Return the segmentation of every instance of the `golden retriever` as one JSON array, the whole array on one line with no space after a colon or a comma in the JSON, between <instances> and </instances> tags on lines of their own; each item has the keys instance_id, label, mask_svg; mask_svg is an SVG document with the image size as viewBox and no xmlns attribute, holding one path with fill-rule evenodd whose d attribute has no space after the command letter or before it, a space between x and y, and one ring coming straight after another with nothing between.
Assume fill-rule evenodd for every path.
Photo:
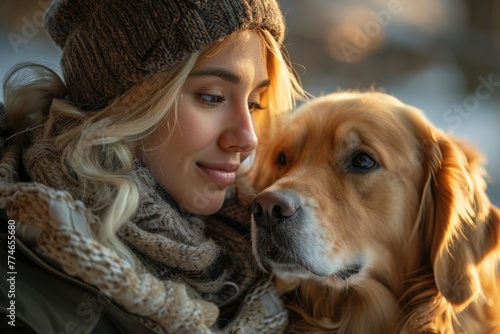
<instances>
[{"instance_id":1,"label":"golden retriever","mask_svg":"<svg viewBox=\"0 0 500 334\"><path fill-rule=\"evenodd\" d=\"M500 333L500 287L498 261L500 246L500 210L491 204L485 192L486 186L482 156L471 146L440 131L429 122L420 110L405 104L394 97L380 92L340 92L317 98L301 106L280 129L266 140L257 155L254 168L249 176L251 185L260 193L252 201L252 242L255 255L262 268L274 274L283 290L292 289L287 295L292 317L288 332L365 334L390 333Z\"/></svg>"}]
</instances>

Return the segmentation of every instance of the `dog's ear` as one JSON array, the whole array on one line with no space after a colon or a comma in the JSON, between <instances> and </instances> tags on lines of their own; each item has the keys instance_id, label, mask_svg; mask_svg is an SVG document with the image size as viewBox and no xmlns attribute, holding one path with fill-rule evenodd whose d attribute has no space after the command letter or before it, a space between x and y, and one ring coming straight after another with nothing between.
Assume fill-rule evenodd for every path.
<instances>
[{"instance_id":1,"label":"dog's ear","mask_svg":"<svg viewBox=\"0 0 500 334\"><path fill-rule=\"evenodd\" d=\"M430 246L430 252L436 285L439 291L446 300L458 308L462 308L475 299L480 290L479 265L489 254L499 246L500 215L498 209L491 204L486 194L485 172L482 163L482 158L474 148L447 135L438 134L435 139L430 151L430 172L426 198L428 207L433 207L432 211L424 214L427 245Z\"/></svg>"}]
</instances>

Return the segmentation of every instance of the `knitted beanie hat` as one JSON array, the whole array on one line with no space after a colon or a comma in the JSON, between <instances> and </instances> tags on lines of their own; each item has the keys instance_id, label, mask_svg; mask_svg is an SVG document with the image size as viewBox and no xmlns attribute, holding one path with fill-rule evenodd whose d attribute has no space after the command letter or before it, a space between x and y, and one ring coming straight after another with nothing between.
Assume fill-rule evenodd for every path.
<instances>
[{"instance_id":1,"label":"knitted beanie hat","mask_svg":"<svg viewBox=\"0 0 500 334\"><path fill-rule=\"evenodd\" d=\"M104 106L112 99L122 94L134 84L185 59L192 53L225 36L242 29L267 29L280 44L284 35L284 20L276 0L54 0L46 13L46 28L50 36L63 51L61 63L69 100L81 108L96 109Z\"/></svg>"}]
</instances>

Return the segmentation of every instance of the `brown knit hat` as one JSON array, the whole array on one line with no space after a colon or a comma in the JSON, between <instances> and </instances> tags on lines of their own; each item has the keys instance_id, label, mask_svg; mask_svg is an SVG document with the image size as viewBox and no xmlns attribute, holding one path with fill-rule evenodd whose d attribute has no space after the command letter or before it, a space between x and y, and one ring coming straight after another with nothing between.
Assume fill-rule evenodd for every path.
<instances>
[{"instance_id":1,"label":"brown knit hat","mask_svg":"<svg viewBox=\"0 0 500 334\"><path fill-rule=\"evenodd\" d=\"M284 34L284 20L276 0L54 0L46 14L46 28L52 38L63 50L61 64L67 88L69 100L79 106L94 109L105 106L112 99L122 94L134 84L185 59L192 53L225 36L241 29L263 28L269 30L278 42L282 42Z\"/></svg>"}]
</instances>

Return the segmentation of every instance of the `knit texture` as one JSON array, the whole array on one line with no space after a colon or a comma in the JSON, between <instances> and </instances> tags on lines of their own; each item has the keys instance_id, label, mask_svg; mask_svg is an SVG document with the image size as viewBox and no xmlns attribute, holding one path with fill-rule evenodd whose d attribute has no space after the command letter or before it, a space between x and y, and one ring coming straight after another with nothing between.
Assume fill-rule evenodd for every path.
<instances>
[{"instance_id":1,"label":"knit texture","mask_svg":"<svg viewBox=\"0 0 500 334\"><path fill-rule=\"evenodd\" d=\"M284 21L278 5L275 0L72 0L55 0L46 12L46 28L50 36L63 51L61 62L64 77L68 91L68 97L73 103L90 109L100 107L123 93L133 85L149 76L172 66L211 43L239 30L246 29L267 29L280 44L284 35Z\"/></svg>"},{"instance_id":2,"label":"knit texture","mask_svg":"<svg viewBox=\"0 0 500 334\"><path fill-rule=\"evenodd\" d=\"M137 163L128 176L136 182L141 192L140 204L136 214L119 232L119 236L131 249L139 261L139 268L135 269L114 251L96 241L94 235L101 220L81 201L75 199L80 191L78 186L66 180L59 164L58 154L53 147L44 143L42 134L59 130L69 121L60 115L51 115L55 129L38 128L31 138L34 142L23 151L29 138L5 141L0 148L0 209L6 210L8 217L16 221L16 228L36 237L33 247L41 251L43 256L60 266L63 271L95 287L146 325L155 333L218 333L223 326L223 333L281 333L287 321L287 313L273 286L255 270L248 241L239 222L248 222L248 210L240 205L237 198L228 201L223 211L230 214L211 218L207 222L198 217L180 212L168 203L155 188L155 180L147 168ZM0 113L0 135L7 133L4 113ZM25 172L34 182L21 182Z\"/></svg>"}]
</instances>

